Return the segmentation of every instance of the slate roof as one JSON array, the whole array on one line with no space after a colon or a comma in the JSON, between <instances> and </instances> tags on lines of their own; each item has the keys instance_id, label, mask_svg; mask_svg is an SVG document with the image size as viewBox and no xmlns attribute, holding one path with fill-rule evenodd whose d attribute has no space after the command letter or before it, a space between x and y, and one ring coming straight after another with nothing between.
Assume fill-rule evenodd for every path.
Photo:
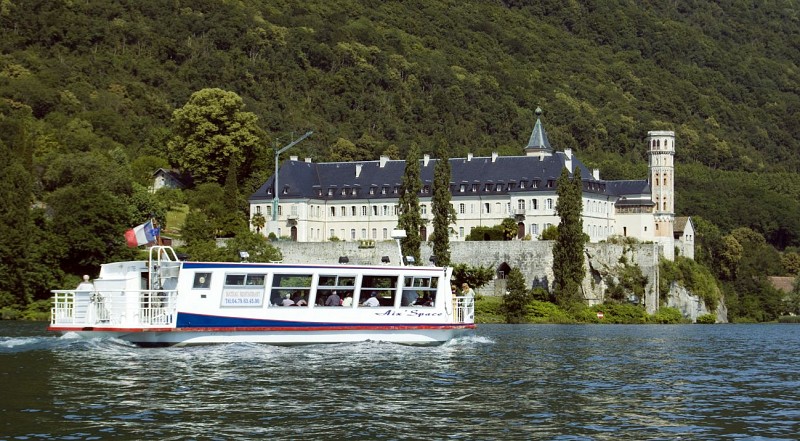
<instances>
[{"instance_id":1,"label":"slate roof","mask_svg":"<svg viewBox=\"0 0 800 441\"><path fill-rule=\"evenodd\" d=\"M451 190L453 197L472 196L503 195L541 191L554 191L555 183L567 161L571 159L572 163L570 168L578 170L584 185L584 192L596 193L619 197L626 196L638 200L638 204L646 204L649 199L650 189L648 181L605 181L595 179L591 171L575 156L566 152L553 152L546 133L539 118L542 109L536 108L537 120L525 150L531 156L504 156L457 158L449 159L451 170ZM279 172L279 198L310 198L328 200L377 199L397 199L405 168L405 160L384 160L375 161L316 163L294 160L284 161ZM422 197L431 194L434 169L438 159L429 159L426 164L423 158L420 162L420 176L423 188ZM252 201L272 199L273 176L248 198ZM472 190L474 184L478 185L477 191ZM462 185L466 185L465 192L460 190ZM423 191L425 186L430 187L428 192ZM370 188L376 189L370 195Z\"/></svg>"},{"instance_id":2,"label":"slate roof","mask_svg":"<svg viewBox=\"0 0 800 441\"><path fill-rule=\"evenodd\" d=\"M405 160L389 160L381 167L381 161L371 161L316 163L293 160L283 162L279 172L280 198L307 198L335 200L398 198L395 187L399 190L405 170ZM556 152L549 156L510 156L455 158L449 160L451 168L451 188L454 196L487 195L502 195L543 191L554 191L554 185L568 159L565 152ZM594 179L591 171L572 154L572 168L577 168L584 183L584 191L618 196L624 194L638 194L642 191L649 191L648 181L606 181ZM423 186L431 186L437 159L429 159L427 165L420 159L420 176ZM251 196L250 200L272 199L272 193L267 191L273 186L273 176ZM472 192L473 183L478 185L478 192ZM462 184L466 186L464 193L459 190ZM427 194L423 191L421 195L432 194L432 188ZM548 181L553 181L552 186L548 188ZM361 170L356 177L356 171L359 166ZM525 182L525 188L521 188L521 182ZM375 188L374 192L370 195L370 188ZM487 190L486 185L491 184L491 189Z\"/></svg>"}]
</instances>

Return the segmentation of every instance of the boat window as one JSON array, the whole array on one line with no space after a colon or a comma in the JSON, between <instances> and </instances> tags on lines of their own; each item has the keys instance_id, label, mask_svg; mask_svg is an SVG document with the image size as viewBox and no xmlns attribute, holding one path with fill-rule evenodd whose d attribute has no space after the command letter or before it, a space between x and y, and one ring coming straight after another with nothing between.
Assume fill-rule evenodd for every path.
<instances>
[{"instance_id":1,"label":"boat window","mask_svg":"<svg viewBox=\"0 0 800 441\"><path fill-rule=\"evenodd\" d=\"M298 306L298 302L307 306L312 279L312 275L282 274L274 274L270 298L270 307L291 306Z\"/></svg>"},{"instance_id":2,"label":"boat window","mask_svg":"<svg viewBox=\"0 0 800 441\"><path fill-rule=\"evenodd\" d=\"M246 276L246 280L245 285L250 286L263 286L265 282L265 277L267 277L263 274L249 274Z\"/></svg>"},{"instance_id":3,"label":"boat window","mask_svg":"<svg viewBox=\"0 0 800 441\"><path fill-rule=\"evenodd\" d=\"M420 306L434 306L438 284L438 277L416 277L408 276L404 278L403 293L401 300L401 306L417 307Z\"/></svg>"},{"instance_id":4,"label":"boat window","mask_svg":"<svg viewBox=\"0 0 800 441\"><path fill-rule=\"evenodd\" d=\"M228 286L240 286L245 284L245 274L226 274L225 285Z\"/></svg>"},{"instance_id":5,"label":"boat window","mask_svg":"<svg viewBox=\"0 0 800 441\"><path fill-rule=\"evenodd\" d=\"M228 286L263 286L265 279L265 274L249 274L245 275L241 274L226 274L225 285Z\"/></svg>"},{"instance_id":6,"label":"boat window","mask_svg":"<svg viewBox=\"0 0 800 441\"><path fill-rule=\"evenodd\" d=\"M363 276L360 295L359 303L362 303L371 297L374 292L381 306L393 306L398 280L398 276Z\"/></svg>"},{"instance_id":7,"label":"boat window","mask_svg":"<svg viewBox=\"0 0 800 441\"><path fill-rule=\"evenodd\" d=\"M207 272L196 272L194 278L193 288L198 289L206 289L210 287L211 273Z\"/></svg>"},{"instance_id":8,"label":"boat window","mask_svg":"<svg viewBox=\"0 0 800 441\"><path fill-rule=\"evenodd\" d=\"M321 275L319 277L317 293L315 303L319 306L332 306L327 304L330 297L335 291L340 300L340 305L345 304L345 299L350 298L346 303L351 303L354 296L355 280L355 276Z\"/></svg>"}]
</instances>

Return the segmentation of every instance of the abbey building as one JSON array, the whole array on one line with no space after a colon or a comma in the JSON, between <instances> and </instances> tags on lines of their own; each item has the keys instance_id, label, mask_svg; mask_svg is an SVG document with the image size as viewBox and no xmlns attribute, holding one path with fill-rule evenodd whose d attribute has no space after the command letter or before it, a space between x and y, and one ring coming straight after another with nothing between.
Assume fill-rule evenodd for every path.
<instances>
[{"instance_id":1,"label":"abbey building","mask_svg":"<svg viewBox=\"0 0 800 441\"><path fill-rule=\"evenodd\" d=\"M516 238L537 240L544 229L559 222L556 212L556 181L564 167L579 174L583 184L583 227L591 242L601 242L612 236L632 237L644 242L660 242L665 257L673 259L676 252L691 258L694 254L694 232L690 218L676 218L674 211L674 168L675 136L673 131L648 131L646 148L649 154L649 175L647 179L618 181L603 180L598 169L590 170L568 149L556 152L551 146L541 121L538 117L522 156L500 156L452 158L450 190L457 220L451 227L450 241L463 241L476 226L495 226L507 218L513 218L517 224ZM249 198L251 221L260 214L265 220L265 227L260 232L303 242L320 242L336 238L349 241L390 240L391 231L397 227L400 190L406 162L385 157L372 161L318 163L293 157L280 166L276 195L274 175ZM422 223L420 234L424 241L433 232L431 211L433 171L437 160L425 155L420 161L421 190L419 196Z\"/></svg>"}]
</instances>

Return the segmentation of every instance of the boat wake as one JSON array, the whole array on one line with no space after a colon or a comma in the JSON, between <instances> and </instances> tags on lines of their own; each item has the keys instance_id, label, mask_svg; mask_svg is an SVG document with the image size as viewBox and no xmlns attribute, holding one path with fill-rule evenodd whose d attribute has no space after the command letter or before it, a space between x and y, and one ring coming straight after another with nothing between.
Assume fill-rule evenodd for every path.
<instances>
[{"instance_id":1,"label":"boat wake","mask_svg":"<svg viewBox=\"0 0 800 441\"><path fill-rule=\"evenodd\" d=\"M81 338L74 334L70 335L69 333L62 336L42 336L20 337L0 337L0 354L8 354L35 351L46 351L79 350L94 349L106 347L122 346L129 347L134 346L129 343L115 339L89 339Z\"/></svg>"}]
</instances>

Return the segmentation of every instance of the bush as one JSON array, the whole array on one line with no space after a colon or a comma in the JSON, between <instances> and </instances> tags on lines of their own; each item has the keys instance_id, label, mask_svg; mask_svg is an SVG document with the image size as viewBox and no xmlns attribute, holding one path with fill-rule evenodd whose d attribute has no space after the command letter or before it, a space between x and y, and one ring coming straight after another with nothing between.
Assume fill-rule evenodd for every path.
<instances>
[{"instance_id":1,"label":"bush","mask_svg":"<svg viewBox=\"0 0 800 441\"><path fill-rule=\"evenodd\" d=\"M603 323L626 324L642 324L648 322L648 315L643 307L630 304L622 304L606 303L601 306L603 307L596 306L597 311L602 311L605 317L600 321Z\"/></svg>"},{"instance_id":2,"label":"bush","mask_svg":"<svg viewBox=\"0 0 800 441\"><path fill-rule=\"evenodd\" d=\"M666 307L662 307L654 314L650 316L648 321L651 323L666 324L672 324L685 323L689 321L684 318L681 312L676 308Z\"/></svg>"},{"instance_id":3,"label":"bush","mask_svg":"<svg viewBox=\"0 0 800 441\"><path fill-rule=\"evenodd\" d=\"M800 323L800 316L782 316L778 318L778 322L781 323L790 323L795 324Z\"/></svg>"},{"instance_id":4,"label":"bush","mask_svg":"<svg viewBox=\"0 0 800 441\"><path fill-rule=\"evenodd\" d=\"M505 323L505 317L503 311L503 302L501 297L487 296L475 300L475 319L476 323Z\"/></svg>"},{"instance_id":5,"label":"bush","mask_svg":"<svg viewBox=\"0 0 800 441\"><path fill-rule=\"evenodd\" d=\"M705 314L697 317L696 322L698 324L715 324L716 322L716 316L713 314Z\"/></svg>"},{"instance_id":6,"label":"bush","mask_svg":"<svg viewBox=\"0 0 800 441\"><path fill-rule=\"evenodd\" d=\"M575 319L569 314L554 303L532 300L526 308L525 321L531 323L574 323Z\"/></svg>"}]
</instances>

